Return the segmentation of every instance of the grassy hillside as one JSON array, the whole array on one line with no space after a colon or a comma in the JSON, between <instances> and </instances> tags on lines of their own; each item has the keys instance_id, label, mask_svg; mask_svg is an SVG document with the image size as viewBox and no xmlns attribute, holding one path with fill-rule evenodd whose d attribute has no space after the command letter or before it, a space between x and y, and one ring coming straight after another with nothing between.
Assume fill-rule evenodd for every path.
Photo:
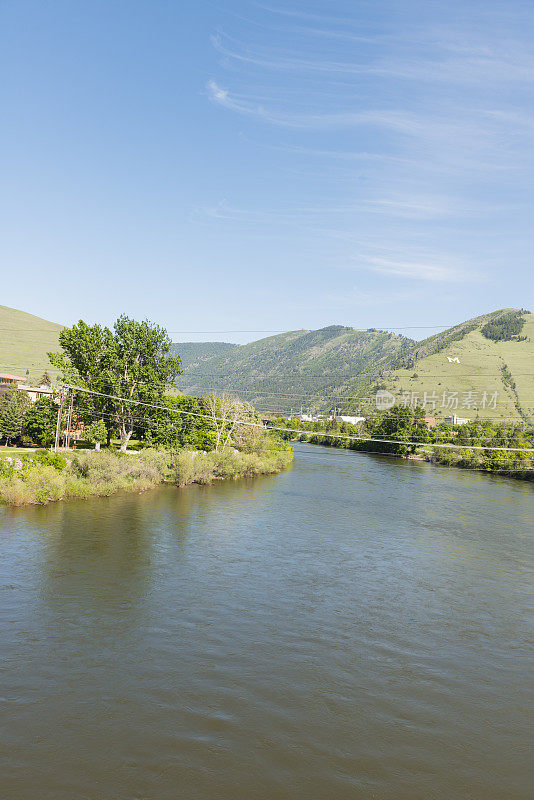
<instances>
[{"instance_id":1,"label":"grassy hillside","mask_svg":"<svg viewBox=\"0 0 534 800\"><path fill-rule=\"evenodd\" d=\"M0 372L8 372L17 374L25 377L29 369L29 380L37 380L46 369L51 369L46 352L59 349L58 338L63 326L12 308L0 306Z\"/></svg>"},{"instance_id":2,"label":"grassy hillside","mask_svg":"<svg viewBox=\"0 0 534 800\"><path fill-rule=\"evenodd\" d=\"M326 405L334 406L340 394L350 386L361 385L371 375L375 375L393 359L402 358L410 352L413 342L405 337L378 331L358 331L344 326L331 326L317 331L299 330L265 338L245 345L228 345L212 355L204 355L201 348L196 350L196 360L190 360L191 350L183 349L184 371L179 384L183 391L194 393L233 392L265 411L282 412L304 408L322 408ZM179 344L176 351L181 353Z\"/></svg>"},{"instance_id":3,"label":"grassy hillside","mask_svg":"<svg viewBox=\"0 0 534 800\"><path fill-rule=\"evenodd\" d=\"M405 360L405 366L384 374L382 380L368 388L362 408L369 414L376 410L373 395L378 386L385 388L398 398L406 393L422 402L427 395L426 412L440 419L453 413L472 420L479 416L501 421L508 420L534 422L534 314L526 312L521 315L521 333L508 340L496 341L487 337L483 331L489 322L497 322L518 310L504 309L466 322L417 344ZM458 392L458 407L454 408L450 398L453 392ZM496 391L497 395L495 406L491 399ZM448 360L457 358L459 363Z\"/></svg>"}]
</instances>

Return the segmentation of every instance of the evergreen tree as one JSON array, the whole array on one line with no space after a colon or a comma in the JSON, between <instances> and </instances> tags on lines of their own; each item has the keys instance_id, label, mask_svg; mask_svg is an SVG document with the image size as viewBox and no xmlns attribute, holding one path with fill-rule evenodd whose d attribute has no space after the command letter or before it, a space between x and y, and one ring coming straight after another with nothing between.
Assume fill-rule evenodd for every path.
<instances>
[{"instance_id":1,"label":"evergreen tree","mask_svg":"<svg viewBox=\"0 0 534 800\"><path fill-rule=\"evenodd\" d=\"M42 447L47 447L53 443L55 435L58 407L51 398L45 397L36 401L25 413L23 430L25 434L29 436L34 443Z\"/></svg>"},{"instance_id":2,"label":"evergreen tree","mask_svg":"<svg viewBox=\"0 0 534 800\"><path fill-rule=\"evenodd\" d=\"M13 389L3 394L0 398L0 437L6 440L7 446L14 440L19 438L22 432L25 412L30 405L30 401L26 393Z\"/></svg>"},{"instance_id":3,"label":"evergreen tree","mask_svg":"<svg viewBox=\"0 0 534 800\"><path fill-rule=\"evenodd\" d=\"M37 384L39 386L46 386L50 387L52 383L52 381L48 371L46 369L45 371L40 378Z\"/></svg>"}]
</instances>

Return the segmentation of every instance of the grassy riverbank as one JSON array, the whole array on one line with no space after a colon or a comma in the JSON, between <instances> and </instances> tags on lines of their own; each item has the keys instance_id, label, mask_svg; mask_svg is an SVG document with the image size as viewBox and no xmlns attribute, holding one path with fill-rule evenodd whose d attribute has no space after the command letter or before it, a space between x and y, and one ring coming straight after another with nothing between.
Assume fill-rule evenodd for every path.
<instances>
[{"instance_id":1,"label":"grassy riverbank","mask_svg":"<svg viewBox=\"0 0 534 800\"><path fill-rule=\"evenodd\" d=\"M208 484L220 479L234 479L280 472L291 464L293 454L290 448L281 447L260 453L248 453L231 450L220 452L146 450L131 455L109 451L72 453L67 456L55 455L43 450L30 454L0 458L0 502L9 505L40 504L71 498L87 498L93 496L108 496L121 490L144 491L166 481L183 487L193 483Z\"/></svg>"}]
</instances>

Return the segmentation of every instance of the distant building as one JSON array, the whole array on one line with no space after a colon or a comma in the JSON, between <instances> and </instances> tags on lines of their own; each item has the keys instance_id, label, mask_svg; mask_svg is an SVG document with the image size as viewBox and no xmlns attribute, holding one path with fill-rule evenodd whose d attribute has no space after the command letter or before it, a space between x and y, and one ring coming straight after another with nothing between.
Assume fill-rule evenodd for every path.
<instances>
[{"instance_id":1,"label":"distant building","mask_svg":"<svg viewBox=\"0 0 534 800\"><path fill-rule=\"evenodd\" d=\"M339 422L344 422L349 424L356 425L361 422L365 421L365 417L359 416L336 415L335 419Z\"/></svg>"},{"instance_id":2,"label":"distant building","mask_svg":"<svg viewBox=\"0 0 534 800\"><path fill-rule=\"evenodd\" d=\"M436 426L436 419L433 417L429 417L427 418L423 418L422 421L426 426L428 428L435 428Z\"/></svg>"},{"instance_id":3,"label":"distant building","mask_svg":"<svg viewBox=\"0 0 534 800\"><path fill-rule=\"evenodd\" d=\"M38 387L28 386L25 385L17 387L21 390L25 391L29 396L31 401L34 402L44 397L53 397L53 389L46 384L42 384Z\"/></svg>"},{"instance_id":4,"label":"distant building","mask_svg":"<svg viewBox=\"0 0 534 800\"><path fill-rule=\"evenodd\" d=\"M447 424L456 425L464 425L469 423L471 419L458 417L457 415L453 415L444 418L444 422Z\"/></svg>"},{"instance_id":5,"label":"distant building","mask_svg":"<svg viewBox=\"0 0 534 800\"><path fill-rule=\"evenodd\" d=\"M24 381L25 378L15 375L7 373L0 373L0 395L12 389L17 389L19 383Z\"/></svg>"},{"instance_id":6,"label":"distant building","mask_svg":"<svg viewBox=\"0 0 534 800\"><path fill-rule=\"evenodd\" d=\"M304 413L297 416L296 418L303 422L320 422L324 421L324 415L318 414L308 414Z\"/></svg>"},{"instance_id":7,"label":"distant building","mask_svg":"<svg viewBox=\"0 0 534 800\"><path fill-rule=\"evenodd\" d=\"M34 402L43 397L53 397L53 390L50 386L43 384L38 387L25 385L23 377L7 373L0 373L0 395L11 389L16 389L20 391L25 391L28 395L31 401Z\"/></svg>"}]
</instances>

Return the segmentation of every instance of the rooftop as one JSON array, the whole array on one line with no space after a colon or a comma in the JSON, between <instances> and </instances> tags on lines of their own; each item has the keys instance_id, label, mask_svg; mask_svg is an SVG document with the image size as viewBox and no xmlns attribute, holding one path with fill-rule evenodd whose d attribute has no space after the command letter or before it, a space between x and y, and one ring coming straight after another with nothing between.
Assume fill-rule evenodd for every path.
<instances>
[{"instance_id":1,"label":"rooftop","mask_svg":"<svg viewBox=\"0 0 534 800\"><path fill-rule=\"evenodd\" d=\"M0 380L5 379L10 380L21 381L25 381L25 378L15 375L7 373L0 373Z\"/></svg>"}]
</instances>

